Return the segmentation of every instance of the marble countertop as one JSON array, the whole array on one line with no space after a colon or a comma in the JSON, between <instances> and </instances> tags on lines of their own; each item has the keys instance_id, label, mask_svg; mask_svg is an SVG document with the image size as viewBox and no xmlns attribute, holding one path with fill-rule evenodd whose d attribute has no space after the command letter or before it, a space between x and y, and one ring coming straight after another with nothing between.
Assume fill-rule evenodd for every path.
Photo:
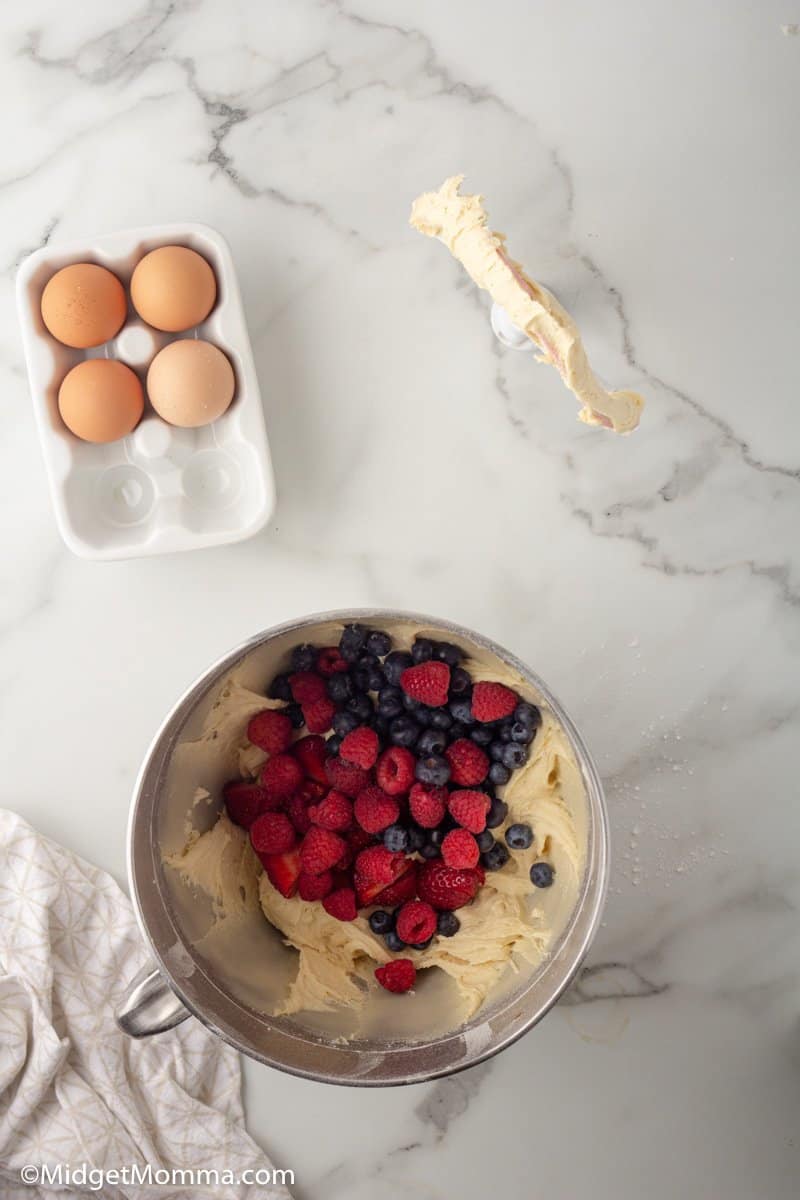
<instances>
[{"instance_id":1,"label":"marble countertop","mask_svg":"<svg viewBox=\"0 0 800 1200\"><path fill-rule=\"evenodd\" d=\"M317 1086L247 1064L249 1127L280 1165L295 1168L300 1200L514 1196L736 1200L795 1198L800 1164L800 824L791 747L797 745L799 455L796 383L796 116L800 99L800 11L782 3L522 3L436 5L410 0L120 0L115 5L28 0L0 17L3 111L0 368L2 382L1 803L123 879L127 799L145 746L175 696L215 657L253 631L310 610L375 604L434 612L486 632L530 662L574 713L603 771L611 814L614 868L606 917L580 983L534 1032L488 1064L438 1084L374 1093ZM55 532L25 380L12 292L16 265L42 243L171 219L208 221L232 242L253 340L278 478L279 510L267 531L238 547L98 565L71 557ZM577 315L601 374L648 396L641 431L625 439L583 427L555 372L498 347L487 324L487 305L443 249L408 229L411 198L463 170L513 250Z\"/></svg>"}]
</instances>

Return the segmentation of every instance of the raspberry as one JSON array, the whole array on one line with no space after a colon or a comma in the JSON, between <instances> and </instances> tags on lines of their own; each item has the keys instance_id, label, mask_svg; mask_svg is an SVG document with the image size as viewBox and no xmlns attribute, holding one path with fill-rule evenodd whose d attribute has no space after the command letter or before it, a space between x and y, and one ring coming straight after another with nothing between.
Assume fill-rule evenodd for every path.
<instances>
[{"instance_id":1,"label":"raspberry","mask_svg":"<svg viewBox=\"0 0 800 1200\"><path fill-rule=\"evenodd\" d=\"M386 964L376 968L374 974L379 984L388 991L395 993L404 993L413 988L416 978L416 969L411 959L404 958L392 960Z\"/></svg>"},{"instance_id":2,"label":"raspberry","mask_svg":"<svg viewBox=\"0 0 800 1200\"><path fill-rule=\"evenodd\" d=\"M360 850L368 846L373 845L375 840L373 835L369 834L357 825L347 833L347 838L348 844L356 851Z\"/></svg>"},{"instance_id":3,"label":"raspberry","mask_svg":"<svg viewBox=\"0 0 800 1200\"><path fill-rule=\"evenodd\" d=\"M299 671L289 676L289 686L294 700L302 705L326 698L326 685L321 676L312 671Z\"/></svg>"},{"instance_id":4,"label":"raspberry","mask_svg":"<svg viewBox=\"0 0 800 1200\"><path fill-rule=\"evenodd\" d=\"M357 856L355 866L356 874L365 882L376 882L384 886L392 882L396 878L395 860L402 860L405 856L393 854L382 846L375 846L362 850Z\"/></svg>"},{"instance_id":5,"label":"raspberry","mask_svg":"<svg viewBox=\"0 0 800 1200\"><path fill-rule=\"evenodd\" d=\"M266 709L251 718L247 727L247 737L250 742L270 754L276 754L286 750L290 745L292 738L292 725L288 716L277 710Z\"/></svg>"},{"instance_id":6,"label":"raspberry","mask_svg":"<svg viewBox=\"0 0 800 1200\"><path fill-rule=\"evenodd\" d=\"M296 793L289 798L287 809L288 816L298 834L302 836L307 833L311 826L312 822L309 811L309 806L301 793Z\"/></svg>"},{"instance_id":7,"label":"raspberry","mask_svg":"<svg viewBox=\"0 0 800 1200\"><path fill-rule=\"evenodd\" d=\"M376 769L376 777L378 785L389 795L400 795L408 792L414 781L416 761L411 751L406 748L398 746L390 746L378 759Z\"/></svg>"},{"instance_id":8,"label":"raspberry","mask_svg":"<svg viewBox=\"0 0 800 1200\"><path fill-rule=\"evenodd\" d=\"M519 698L516 693L501 683L489 681L480 681L475 684L472 692L471 711L476 720L483 722L490 722L502 719L511 715L519 702Z\"/></svg>"},{"instance_id":9,"label":"raspberry","mask_svg":"<svg viewBox=\"0 0 800 1200\"><path fill-rule=\"evenodd\" d=\"M453 910L462 907L473 899L482 883L478 869L451 868L442 862L434 860L426 862L418 869L417 882L418 896L438 910Z\"/></svg>"},{"instance_id":10,"label":"raspberry","mask_svg":"<svg viewBox=\"0 0 800 1200\"><path fill-rule=\"evenodd\" d=\"M326 760L325 767L326 776L331 785L352 798L356 797L370 782L367 772L354 764L350 764L337 757L331 757Z\"/></svg>"},{"instance_id":11,"label":"raspberry","mask_svg":"<svg viewBox=\"0 0 800 1200\"><path fill-rule=\"evenodd\" d=\"M450 782L460 786L469 787L480 783L486 778L490 764L489 759L482 749L471 740L465 738L456 740L444 750L444 755L451 768Z\"/></svg>"},{"instance_id":12,"label":"raspberry","mask_svg":"<svg viewBox=\"0 0 800 1200\"><path fill-rule=\"evenodd\" d=\"M476 839L468 830L462 828L452 830L445 835L441 847L442 859L448 867L459 868L471 868L476 866L479 860L480 852Z\"/></svg>"},{"instance_id":13,"label":"raspberry","mask_svg":"<svg viewBox=\"0 0 800 1200\"><path fill-rule=\"evenodd\" d=\"M411 815L418 825L427 829L436 828L444 818L446 810L448 795L447 789L443 787L435 787L416 782L411 788L409 795L409 806Z\"/></svg>"},{"instance_id":14,"label":"raspberry","mask_svg":"<svg viewBox=\"0 0 800 1200\"><path fill-rule=\"evenodd\" d=\"M399 910L396 920L396 928L398 936L409 945L416 945L424 942L435 934L437 918L435 910L425 901L413 900L404 904Z\"/></svg>"},{"instance_id":15,"label":"raspberry","mask_svg":"<svg viewBox=\"0 0 800 1200\"><path fill-rule=\"evenodd\" d=\"M331 789L325 798L316 805L312 805L307 812L313 823L323 828L337 832L344 831L350 828L353 818L353 802L341 792L335 789Z\"/></svg>"},{"instance_id":16,"label":"raspberry","mask_svg":"<svg viewBox=\"0 0 800 1200\"><path fill-rule=\"evenodd\" d=\"M319 650L316 662L316 668L320 675L326 678L338 673L348 670L349 665L341 656L337 647L326 647Z\"/></svg>"},{"instance_id":17,"label":"raspberry","mask_svg":"<svg viewBox=\"0 0 800 1200\"><path fill-rule=\"evenodd\" d=\"M306 901L320 901L333 890L333 875L331 871L325 871L320 874L316 875L301 871L298 881L297 891L300 898Z\"/></svg>"},{"instance_id":18,"label":"raspberry","mask_svg":"<svg viewBox=\"0 0 800 1200\"><path fill-rule=\"evenodd\" d=\"M384 906L396 906L414 898L417 890L416 867L414 860L407 860L408 866L398 878L374 896L372 902Z\"/></svg>"},{"instance_id":19,"label":"raspberry","mask_svg":"<svg viewBox=\"0 0 800 1200\"><path fill-rule=\"evenodd\" d=\"M324 767L327 755L325 739L317 735L311 735L299 739L292 747L292 753L300 763L306 775L312 779L322 783L328 782Z\"/></svg>"},{"instance_id":20,"label":"raspberry","mask_svg":"<svg viewBox=\"0 0 800 1200\"><path fill-rule=\"evenodd\" d=\"M289 754L283 752L268 759L261 770L260 779L262 786L273 796L287 796L297 790L303 781L303 771L296 759Z\"/></svg>"},{"instance_id":21,"label":"raspberry","mask_svg":"<svg viewBox=\"0 0 800 1200\"><path fill-rule=\"evenodd\" d=\"M452 791L449 798L448 807L453 818L464 828L475 834L481 833L485 829L487 812L490 802L485 793L471 790Z\"/></svg>"},{"instance_id":22,"label":"raspberry","mask_svg":"<svg viewBox=\"0 0 800 1200\"><path fill-rule=\"evenodd\" d=\"M300 853L296 848L286 853L273 855L264 855L260 860L271 883L284 897L291 898L295 893L301 870L301 864Z\"/></svg>"},{"instance_id":23,"label":"raspberry","mask_svg":"<svg viewBox=\"0 0 800 1200\"><path fill-rule=\"evenodd\" d=\"M258 784L235 780L224 785L223 792L224 802L229 818L236 824L248 830L256 818L269 807L269 798L265 789Z\"/></svg>"},{"instance_id":24,"label":"raspberry","mask_svg":"<svg viewBox=\"0 0 800 1200\"><path fill-rule=\"evenodd\" d=\"M325 910L330 915L341 921L354 921L357 916L357 910L355 893L351 887L343 887L332 892L323 899L322 903Z\"/></svg>"},{"instance_id":25,"label":"raspberry","mask_svg":"<svg viewBox=\"0 0 800 1200\"><path fill-rule=\"evenodd\" d=\"M320 874L338 864L343 857L347 848L346 844L341 837L331 831L312 826L304 837L300 850L302 866L307 873Z\"/></svg>"},{"instance_id":26,"label":"raspberry","mask_svg":"<svg viewBox=\"0 0 800 1200\"><path fill-rule=\"evenodd\" d=\"M253 848L259 855L282 854L290 850L295 846L297 838L295 830L288 816L281 812L266 812L256 819L250 829L250 837Z\"/></svg>"},{"instance_id":27,"label":"raspberry","mask_svg":"<svg viewBox=\"0 0 800 1200\"><path fill-rule=\"evenodd\" d=\"M366 726L360 726L346 735L341 744L339 753L342 758L367 770L374 766L377 758L379 746L378 735L374 730Z\"/></svg>"},{"instance_id":28,"label":"raspberry","mask_svg":"<svg viewBox=\"0 0 800 1200\"><path fill-rule=\"evenodd\" d=\"M336 710L335 704L325 696L320 699L302 704L302 711L306 726L311 734L321 734L326 732L330 729Z\"/></svg>"},{"instance_id":29,"label":"raspberry","mask_svg":"<svg viewBox=\"0 0 800 1200\"><path fill-rule=\"evenodd\" d=\"M428 661L405 669L400 678L400 685L403 691L413 699L431 707L437 707L447 703L450 678L450 668L446 663L437 661Z\"/></svg>"},{"instance_id":30,"label":"raspberry","mask_svg":"<svg viewBox=\"0 0 800 1200\"><path fill-rule=\"evenodd\" d=\"M355 802L354 811L356 820L363 830L372 834L381 832L396 821L399 815L399 807L396 800L375 786L370 786L360 793Z\"/></svg>"}]
</instances>

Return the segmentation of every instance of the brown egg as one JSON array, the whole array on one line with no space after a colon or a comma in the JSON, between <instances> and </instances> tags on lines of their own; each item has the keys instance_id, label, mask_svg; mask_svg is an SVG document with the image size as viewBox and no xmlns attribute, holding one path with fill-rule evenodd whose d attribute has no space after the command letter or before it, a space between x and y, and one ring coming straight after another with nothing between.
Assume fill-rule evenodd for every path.
<instances>
[{"instance_id":1,"label":"brown egg","mask_svg":"<svg viewBox=\"0 0 800 1200\"><path fill-rule=\"evenodd\" d=\"M202 340L182 339L168 344L153 359L147 374L147 392L154 409L167 423L182 427L199 427L215 421L227 410L233 398L235 381L233 369L228 359L216 346Z\"/></svg>"},{"instance_id":2,"label":"brown egg","mask_svg":"<svg viewBox=\"0 0 800 1200\"><path fill-rule=\"evenodd\" d=\"M41 314L46 327L57 340L68 346L81 349L101 345L115 336L125 322L127 304L124 289L118 278L106 268L90 263L80 263L61 268L48 282L41 298Z\"/></svg>"},{"instance_id":3,"label":"brown egg","mask_svg":"<svg viewBox=\"0 0 800 1200\"><path fill-rule=\"evenodd\" d=\"M58 401L59 411L66 426L78 437L88 442L99 443L113 442L127 435L135 428L142 416L144 404L142 386L137 376L128 366L115 360L99 359L87 359L71 369L63 380L59 390Z\"/></svg>"},{"instance_id":4,"label":"brown egg","mask_svg":"<svg viewBox=\"0 0 800 1200\"><path fill-rule=\"evenodd\" d=\"M131 295L134 307L145 322L162 331L179 332L192 328L202 322L213 308L216 298L216 281L212 269L206 260L193 250L180 246L164 246L149 252L136 266L131 281Z\"/></svg>"}]
</instances>

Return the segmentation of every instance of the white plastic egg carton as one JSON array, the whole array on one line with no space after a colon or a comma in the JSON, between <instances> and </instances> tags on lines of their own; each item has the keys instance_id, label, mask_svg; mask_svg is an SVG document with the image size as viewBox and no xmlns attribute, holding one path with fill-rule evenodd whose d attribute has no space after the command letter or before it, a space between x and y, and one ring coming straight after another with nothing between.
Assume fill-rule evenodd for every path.
<instances>
[{"instance_id":1,"label":"white plastic egg carton","mask_svg":"<svg viewBox=\"0 0 800 1200\"><path fill-rule=\"evenodd\" d=\"M99 237L94 241L42 247L24 261L17 274L17 299L30 386L58 528L67 546L78 556L94 559L119 559L199 548L242 540L258 532L269 519L275 507L275 486L257 377L231 253L225 240L212 228L192 223L133 229ZM219 346L231 360L236 376L236 394L228 411L213 424L197 429L176 428L159 419L147 401L142 422L126 438L102 446L83 442L66 429L58 412L57 391L68 370L86 357L117 358L138 372L143 385L150 360L174 337L198 337ZM218 299L208 319L192 330L176 335L153 330L138 317L129 301L127 322L115 339L89 351L71 349L54 340L43 324L40 308L43 287L55 272L70 263L93 262L113 270L128 291L133 268L146 253L161 245L183 245L196 250L214 267Z\"/></svg>"}]
</instances>

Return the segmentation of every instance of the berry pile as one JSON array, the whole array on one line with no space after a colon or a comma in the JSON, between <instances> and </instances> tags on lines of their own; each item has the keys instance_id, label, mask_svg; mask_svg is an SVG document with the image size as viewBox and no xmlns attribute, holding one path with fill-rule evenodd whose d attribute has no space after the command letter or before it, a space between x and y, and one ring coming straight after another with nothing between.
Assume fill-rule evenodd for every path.
<instances>
[{"instance_id":1,"label":"berry pile","mask_svg":"<svg viewBox=\"0 0 800 1200\"><path fill-rule=\"evenodd\" d=\"M495 794L527 760L542 717L538 709L500 682L471 680L457 646L417 636L409 652L393 650L389 635L356 624L345 626L337 647L296 646L288 671L273 678L267 694L286 706L257 713L248 723L247 738L268 755L257 780L228 782L223 794L229 818L245 829L272 885L285 897L320 902L331 917L353 921L361 909L370 908L369 925L392 952L426 949L434 937L452 938L461 926L455 911L471 902L485 881L485 872L501 870L514 850L529 849L535 837L529 825L511 824L501 842L491 833L506 821L509 806ZM407 991L415 982L413 960L401 957L376 970L377 981L389 991ZM554 872L549 862L537 861L529 872L534 887L550 887Z\"/></svg>"}]
</instances>

